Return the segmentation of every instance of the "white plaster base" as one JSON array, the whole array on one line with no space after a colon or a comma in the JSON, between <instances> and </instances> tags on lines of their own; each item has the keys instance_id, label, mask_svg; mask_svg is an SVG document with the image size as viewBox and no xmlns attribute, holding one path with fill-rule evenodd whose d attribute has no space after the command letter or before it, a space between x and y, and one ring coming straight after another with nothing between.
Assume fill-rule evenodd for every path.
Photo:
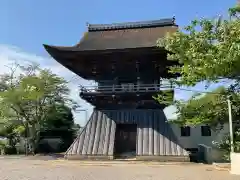
<instances>
[{"instance_id":1,"label":"white plaster base","mask_svg":"<svg viewBox=\"0 0 240 180\"><path fill-rule=\"evenodd\" d=\"M231 169L230 173L236 175L240 175L240 153L232 153L230 154L231 160Z\"/></svg>"}]
</instances>

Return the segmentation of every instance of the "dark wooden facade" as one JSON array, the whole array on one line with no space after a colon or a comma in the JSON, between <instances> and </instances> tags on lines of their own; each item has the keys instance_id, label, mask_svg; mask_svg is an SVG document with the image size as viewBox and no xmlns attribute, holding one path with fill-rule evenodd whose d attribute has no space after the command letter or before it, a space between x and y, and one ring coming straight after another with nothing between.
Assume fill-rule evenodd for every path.
<instances>
[{"instance_id":1,"label":"dark wooden facade","mask_svg":"<svg viewBox=\"0 0 240 180\"><path fill-rule=\"evenodd\" d=\"M89 25L88 31L77 45L70 47L60 47L44 45L47 51L59 62L66 67L80 76L88 80L94 80L98 85L89 87L81 85L80 90L80 97L95 106L94 112L88 123L76 140L66 153L66 157L95 157L99 156L103 157L114 156L114 152L119 152L122 147L126 151L136 147L134 151L136 156L147 156L151 157L164 156L170 156L183 157L187 156L186 151L173 138L174 136L169 125L165 121L163 110L165 106L156 102L153 98L154 94L166 92L173 96L173 88L171 84L164 79L177 77L168 73L168 67L175 63L171 61L167 61L167 53L164 49L156 47L157 38L163 38L167 33L171 33L177 31L177 26L173 18L154 21L103 25ZM140 140L143 124L145 124L147 129L145 135L147 139L144 138ZM160 149L166 149L168 145L172 153L160 153ZM101 138L101 145L93 145ZM126 147L120 145L120 144L128 144ZM145 144L142 148L139 143ZM111 152L106 153L104 148ZM117 114L123 114L122 117ZM163 129L162 133L159 128ZM171 141L170 145L166 144ZM111 113L111 117L107 116ZM149 150L143 150L144 148Z\"/></svg>"}]
</instances>

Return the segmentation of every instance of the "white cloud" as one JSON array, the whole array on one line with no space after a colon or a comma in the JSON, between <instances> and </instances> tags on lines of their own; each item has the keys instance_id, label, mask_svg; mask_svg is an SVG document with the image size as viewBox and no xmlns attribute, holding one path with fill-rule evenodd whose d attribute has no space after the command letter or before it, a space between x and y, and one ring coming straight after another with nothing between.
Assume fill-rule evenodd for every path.
<instances>
[{"instance_id":1,"label":"white cloud","mask_svg":"<svg viewBox=\"0 0 240 180\"><path fill-rule=\"evenodd\" d=\"M87 81L81 78L51 58L39 56L29 53L22 51L20 48L12 46L6 45L1 45L0 43L0 60L1 64L0 69L0 74L2 74L8 71L9 70L7 66L8 65L16 61L17 63L22 64L28 62L35 62L39 64L43 68L47 68L51 70L54 73L64 78L68 81L69 81L69 87L71 90L70 96L79 103L82 107L82 109L87 109L88 111L88 116L89 116L92 110L92 106L81 99L80 99L79 95L79 91L78 87L80 84L85 85L90 85L92 82ZM85 122L85 116L84 112L80 112L78 113L74 113L74 117L76 122L81 124L82 126Z\"/></svg>"}]
</instances>

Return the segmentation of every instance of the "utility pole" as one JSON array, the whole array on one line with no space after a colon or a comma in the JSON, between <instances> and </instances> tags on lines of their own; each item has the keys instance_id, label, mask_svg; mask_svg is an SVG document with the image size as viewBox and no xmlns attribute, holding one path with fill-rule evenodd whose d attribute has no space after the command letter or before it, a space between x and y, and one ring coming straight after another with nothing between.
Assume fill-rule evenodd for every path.
<instances>
[{"instance_id":1,"label":"utility pole","mask_svg":"<svg viewBox=\"0 0 240 180\"><path fill-rule=\"evenodd\" d=\"M233 130L232 115L232 110L230 97L228 95L227 103L228 101L228 106L229 120L229 129L230 133L229 131L230 135L230 142L231 152L234 152L233 136Z\"/></svg>"}]
</instances>

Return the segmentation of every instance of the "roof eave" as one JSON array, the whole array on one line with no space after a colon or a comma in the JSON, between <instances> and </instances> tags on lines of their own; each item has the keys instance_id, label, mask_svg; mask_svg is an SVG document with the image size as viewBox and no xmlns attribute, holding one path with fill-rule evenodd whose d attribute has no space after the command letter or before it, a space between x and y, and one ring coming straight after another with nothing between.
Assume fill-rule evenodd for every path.
<instances>
[{"instance_id":1,"label":"roof eave","mask_svg":"<svg viewBox=\"0 0 240 180\"><path fill-rule=\"evenodd\" d=\"M127 48L115 49L117 48L107 49L101 49L95 50L97 49L91 49L81 50L80 48L72 46L72 47L53 46L50 45L43 44L44 47L47 52L55 59L55 56L58 54L74 53L73 52L80 54L86 54L84 55L91 54L105 54L119 52L137 52L142 50L146 50L157 51L163 49L156 46L141 47Z\"/></svg>"}]
</instances>

